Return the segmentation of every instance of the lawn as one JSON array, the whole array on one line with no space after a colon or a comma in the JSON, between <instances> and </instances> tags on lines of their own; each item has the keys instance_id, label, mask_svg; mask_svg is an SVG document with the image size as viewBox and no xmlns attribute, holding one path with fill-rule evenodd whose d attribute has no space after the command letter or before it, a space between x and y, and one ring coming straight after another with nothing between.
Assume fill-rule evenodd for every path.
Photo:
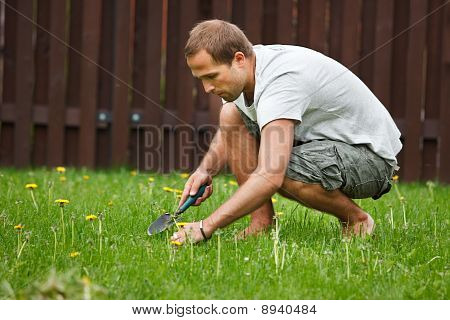
<instances>
[{"instance_id":1,"label":"lawn","mask_svg":"<svg viewBox=\"0 0 450 320\"><path fill-rule=\"evenodd\" d=\"M208 243L178 247L169 244L169 232L150 237L146 234L148 225L162 213L175 209L178 202L176 189L183 189L186 178L178 173L167 175L137 173L125 169L110 171L77 170L68 168L64 173L44 169L28 170L0 169L0 299L62 298L71 299L368 299L449 299L449 209L450 187L436 184L404 184L400 181L390 193L375 201L367 199L357 202L376 219L377 226L374 236L368 239L343 240L337 220L327 215L303 207L278 195L273 198L277 214L276 228L266 234L237 242L235 235L249 222L245 218L214 235ZM184 213L184 221L198 220L209 214L235 192L237 187L231 175L222 175L214 179L214 195L199 207L193 207ZM70 202L62 207L54 202L59 198ZM25 189L27 183L36 183L37 189Z\"/></svg>"}]
</instances>

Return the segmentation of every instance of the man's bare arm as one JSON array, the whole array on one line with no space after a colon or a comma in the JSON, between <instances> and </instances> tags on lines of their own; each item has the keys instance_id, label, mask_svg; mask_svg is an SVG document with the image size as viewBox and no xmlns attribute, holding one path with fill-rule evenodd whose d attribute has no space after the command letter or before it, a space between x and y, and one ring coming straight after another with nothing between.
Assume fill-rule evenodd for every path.
<instances>
[{"instance_id":1,"label":"man's bare arm","mask_svg":"<svg viewBox=\"0 0 450 320\"><path fill-rule=\"evenodd\" d=\"M197 169L198 170L209 173L211 176L215 176L222 170L225 165L227 160L226 145L223 139L224 139L223 134L220 129L218 129L211 143L209 148L202 161L200 165Z\"/></svg>"},{"instance_id":2,"label":"man's bare arm","mask_svg":"<svg viewBox=\"0 0 450 320\"><path fill-rule=\"evenodd\" d=\"M258 208L274 194L282 185L292 149L295 121L286 119L280 119L271 122L264 127L261 134L261 141L258 159L258 166L247 181L239 188L235 194L204 221L204 229L208 236L212 234L216 229L221 228L227 225Z\"/></svg>"},{"instance_id":3,"label":"man's bare arm","mask_svg":"<svg viewBox=\"0 0 450 320\"><path fill-rule=\"evenodd\" d=\"M213 191L212 186L212 177L218 174L225 164L227 160L226 145L223 140L223 134L220 129L216 133L211 143L209 148L200 165L194 173L189 178L185 185L179 204L180 207L185 202L189 195L195 195L202 184L208 184L203 196L198 199L194 205L199 205L211 195Z\"/></svg>"}]
</instances>

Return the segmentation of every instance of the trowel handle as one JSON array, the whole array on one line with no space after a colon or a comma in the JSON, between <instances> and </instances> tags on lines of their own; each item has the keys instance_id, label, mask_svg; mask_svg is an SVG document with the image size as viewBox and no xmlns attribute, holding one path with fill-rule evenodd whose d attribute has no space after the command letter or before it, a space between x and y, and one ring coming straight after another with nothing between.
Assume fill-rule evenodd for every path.
<instances>
[{"instance_id":1,"label":"trowel handle","mask_svg":"<svg viewBox=\"0 0 450 320\"><path fill-rule=\"evenodd\" d=\"M182 206L178 209L176 213L177 215L182 213L187 209L193 204L195 203L197 199L201 197L204 193L205 190L207 186L205 183L204 185L200 186L200 187L197 193L193 196L189 196L189 197Z\"/></svg>"}]
</instances>

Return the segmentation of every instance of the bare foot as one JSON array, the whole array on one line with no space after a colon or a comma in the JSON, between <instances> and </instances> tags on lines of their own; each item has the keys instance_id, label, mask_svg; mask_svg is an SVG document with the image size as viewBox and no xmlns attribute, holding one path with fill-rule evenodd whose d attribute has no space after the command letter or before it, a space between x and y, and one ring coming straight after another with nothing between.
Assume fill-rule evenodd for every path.
<instances>
[{"instance_id":1,"label":"bare foot","mask_svg":"<svg viewBox=\"0 0 450 320\"><path fill-rule=\"evenodd\" d=\"M259 235L263 233L271 228L272 224L255 224L251 223L250 225L243 230L239 232L236 236L238 240L242 240L249 236L255 236Z\"/></svg>"},{"instance_id":2,"label":"bare foot","mask_svg":"<svg viewBox=\"0 0 450 320\"><path fill-rule=\"evenodd\" d=\"M359 236L364 237L372 234L375 227L375 224L373 219L370 215L366 213L366 217L354 223L348 223L350 224L344 223L342 225L342 232L344 237L346 238L350 238L353 236Z\"/></svg>"}]
</instances>

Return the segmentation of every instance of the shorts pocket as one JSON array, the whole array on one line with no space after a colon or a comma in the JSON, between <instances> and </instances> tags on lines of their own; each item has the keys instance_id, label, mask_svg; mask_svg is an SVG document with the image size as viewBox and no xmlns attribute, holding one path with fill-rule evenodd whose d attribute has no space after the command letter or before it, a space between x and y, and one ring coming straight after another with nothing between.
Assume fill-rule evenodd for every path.
<instances>
[{"instance_id":1,"label":"shorts pocket","mask_svg":"<svg viewBox=\"0 0 450 320\"><path fill-rule=\"evenodd\" d=\"M351 164L347 163L344 175L346 178L346 183L341 190L349 197L355 199L369 198L370 197L377 199L390 190L390 170L391 168L384 160L373 153L365 147L359 148L359 155L357 159L354 158L355 162Z\"/></svg>"},{"instance_id":2,"label":"shorts pocket","mask_svg":"<svg viewBox=\"0 0 450 320\"><path fill-rule=\"evenodd\" d=\"M371 180L355 185L351 187L346 190L343 190L344 193L351 198L356 199L360 199L372 197L377 199L385 193L389 191L390 187L389 181L386 177L382 179L377 179Z\"/></svg>"}]
</instances>

